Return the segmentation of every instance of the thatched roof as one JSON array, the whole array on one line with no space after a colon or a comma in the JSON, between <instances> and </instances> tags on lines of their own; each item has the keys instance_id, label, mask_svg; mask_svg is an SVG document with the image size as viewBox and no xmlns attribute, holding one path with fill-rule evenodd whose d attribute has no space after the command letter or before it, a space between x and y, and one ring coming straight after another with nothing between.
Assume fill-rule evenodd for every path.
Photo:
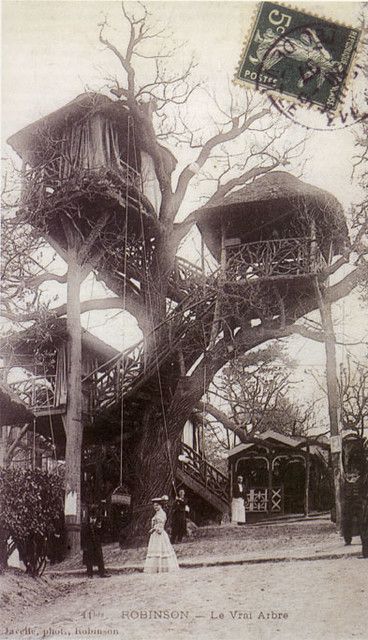
<instances>
[{"instance_id":1,"label":"thatched roof","mask_svg":"<svg viewBox=\"0 0 368 640\"><path fill-rule=\"evenodd\" d=\"M345 244L348 239L348 232L342 206L334 196L326 191L305 182L286 172L276 171L266 174L249 184L219 200L204 206L198 210L197 224L206 244L215 257L219 259L221 242L221 229L224 225L226 237L242 236L245 241L256 241L262 238L260 230L264 232L263 239L271 229L278 228L281 232L280 237L282 237L282 228L287 219L302 219L305 214L302 205L306 203L308 211L315 219L317 228L324 237L333 242L335 252L339 251Z\"/></svg>"},{"instance_id":2,"label":"thatched roof","mask_svg":"<svg viewBox=\"0 0 368 640\"><path fill-rule=\"evenodd\" d=\"M102 112L116 119L118 112L120 120L123 126L126 126L128 115L127 110L123 108L121 104L110 100L109 98L103 95L92 93L85 93L80 95L62 107L51 113L28 125L9 138L7 142L20 157L30 162L30 156L33 149L40 144L40 137L43 132L52 132L55 134L64 128L91 113Z\"/></svg>"},{"instance_id":3,"label":"thatched roof","mask_svg":"<svg viewBox=\"0 0 368 640\"><path fill-rule=\"evenodd\" d=\"M8 385L0 381L0 426L24 423L32 419L33 415L31 411L27 406L11 389Z\"/></svg>"},{"instance_id":4,"label":"thatched roof","mask_svg":"<svg viewBox=\"0 0 368 640\"><path fill-rule=\"evenodd\" d=\"M41 332L37 323L29 328L19 332L14 333L10 336L0 339L0 357L10 354L14 354L14 361L21 363L29 361L29 356L33 357L35 350L39 347L46 350L57 346L66 341L67 337L67 329L66 318L52 318L43 326ZM120 352L95 336L87 330L82 328L82 354L88 354L97 359L98 364L102 364L109 360L118 356ZM17 358L17 354L21 354L21 358Z\"/></svg>"},{"instance_id":5,"label":"thatched roof","mask_svg":"<svg viewBox=\"0 0 368 640\"><path fill-rule=\"evenodd\" d=\"M54 136L72 124L94 113L101 113L109 120L115 122L119 129L125 134L128 126L129 109L121 100L112 100L105 95L92 92L87 92L80 95L62 107L23 128L6 141L20 157L32 165L33 151L39 147L41 133L52 132ZM176 165L176 159L170 151L161 145L159 145L162 151L165 163L172 172ZM138 147L145 149L144 139L140 139L140 131L136 128L136 134Z\"/></svg>"}]
</instances>

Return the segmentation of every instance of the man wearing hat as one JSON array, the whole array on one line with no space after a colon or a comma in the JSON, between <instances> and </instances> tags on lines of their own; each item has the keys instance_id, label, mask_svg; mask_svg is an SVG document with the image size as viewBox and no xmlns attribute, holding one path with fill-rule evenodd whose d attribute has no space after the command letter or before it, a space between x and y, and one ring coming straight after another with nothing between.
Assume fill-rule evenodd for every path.
<instances>
[{"instance_id":1,"label":"man wearing hat","mask_svg":"<svg viewBox=\"0 0 368 640\"><path fill-rule=\"evenodd\" d=\"M98 518L98 509L94 504L87 514L87 522L83 524L81 534L81 539L83 554L83 564L85 564L87 568L87 576L91 578L93 577L93 566L97 566L98 570L99 576L103 578L110 577L105 570L101 542L101 532L102 524L100 518Z\"/></svg>"}]
</instances>

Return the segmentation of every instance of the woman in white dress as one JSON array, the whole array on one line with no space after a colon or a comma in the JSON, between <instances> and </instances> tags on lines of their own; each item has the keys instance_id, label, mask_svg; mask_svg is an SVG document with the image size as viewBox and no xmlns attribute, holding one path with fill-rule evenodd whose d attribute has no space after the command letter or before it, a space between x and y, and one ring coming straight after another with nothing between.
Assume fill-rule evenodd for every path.
<instances>
[{"instance_id":1,"label":"woman in white dress","mask_svg":"<svg viewBox=\"0 0 368 640\"><path fill-rule=\"evenodd\" d=\"M166 497L161 498L156 498L152 500L155 513L151 522L150 536L144 568L144 573L152 573L171 572L178 571L179 567L175 552L170 542L169 537L164 528L167 518L165 511L162 508L161 504Z\"/></svg>"}]
</instances>

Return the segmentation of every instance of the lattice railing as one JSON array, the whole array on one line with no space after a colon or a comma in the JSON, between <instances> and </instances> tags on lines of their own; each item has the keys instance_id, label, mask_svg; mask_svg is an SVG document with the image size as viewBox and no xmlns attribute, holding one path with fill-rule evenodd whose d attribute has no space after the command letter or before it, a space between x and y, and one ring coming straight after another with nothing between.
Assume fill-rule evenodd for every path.
<instances>
[{"instance_id":1,"label":"lattice railing","mask_svg":"<svg viewBox=\"0 0 368 640\"><path fill-rule=\"evenodd\" d=\"M87 397L89 410L92 414L114 404L120 400L122 395L132 391L138 384L156 374L159 367L176 351L182 337L197 321L197 315L193 311L194 304L193 300L198 300L197 312L201 304L203 314L210 299L203 299L202 295L198 299L197 295L187 297L188 309L182 307L180 313L173 312L167 321L168 339L164 346L158 336L157 345L154 331L149 337L151 345L149 361L145 356L145 341L143 340L129 348L108 363L106 363L83 379L85 397Z\"/></svg>"},{"instance_id":2,"label":"lattice railing","mask_svg":"<svg viewBox=\"0 0 368 640\"><path fill-rule=\"evenodd\" d=\"M245 502L245 508L247 512L264 513L278 513L283 511L283 492L282 487L274 487L271 489L263 487L254 487L247 491Z\"/></svg>"},{"instance_id":3,"label":"lattice railing","mask_svg":"<svg viewBox=\"0 0 368 640\"><path fill-rule=\"evenodd\" d=\"M92 180L97 190L105 191L107 183L115 188L132 186L135 192L142 192L141 176L136 170L121 159L117 159L117 161L89 167L84 167L74 163L67 156L59 155L31 169L26 170L23 175L23 188L22 193L25 204L32 198L48 198L64 187L68 189L70 194L89 188Z\"/></svg>"},{"instance_id":4,"label":"lattice railing","mask_svg":"<svg viewBox=\"0 0 368 640\"><path fill-rule=\"evenodd\" d=\"M55 186L59 185L62 181L68 179L75 174L93 172L107 169L114 172L122 179L138 188L141 188L141 177L139 172L120 158L116 159L116 162L108 162L94 166L89 167L85 167L64 155L61 154L28 170L24 174L27 179L40 182L45 186L50 185L55 181Z\"/></svg>"},{"instance_id":5,"label":"lattice railing","mask_svg":"<svg viewBox=\"0 0 368 640\"><path fill-rule=\"evenodd\" d=\"M229 498L229 482L227 477L215 467L204 459L199 454L186 444L182 443L182 451L186 459L180 462L182 470L223 501L228 502Z\"/></svg>"},{"instance_id":6,"label":"lattice railing","mask_svg":"<svg viewBox=\"0 0 368 640\"><path fill-rule=\"evenodd\" d=\"M202 270L185 259L178 256L175 260L174 267L171 278L175 281L184 285L189 281L195 281L199 284L203 284L204 279Z\"/></svg>"},{"instance_id":7,"label":"lattice railing","mask_svg":"<svg viewBox=\"0 0 368 640\"><path fill-rule=\"evenodd\" d=\"M83 379L83 393L88 399L88 408L89 412L94 413L102 410L116 403L127 390L131 388L132 384L145 369L143 353L144 347L144 341L141 341L126 350L118 357L102 368L96 370Z\"/></svg>"},{"instance_id":8,"label":"lattice railing","mask_svg":"<svg viewBox=\"0 0 368 640\"><path fill-rule=\"evenodd\" d=\"M327 265L316 243L308 237L269 240L229 246L226 249L226 265L227 279L239 281L244 280L249 281L260 278L274 278L298 276L316 273Z\"/></svg>"},{"instance_id":9,"label":"lattice railing","mask_svg":"<svg viewBox=\"0 0 368 640\"><path fill-rule=\"evenodd\" d=\"M55 408L57 405L57 401L55 393L55 385L56 375L51 375L43 376L31 376L27 378L13 382L7 383L12 390L25 404L31 408L40 410L42 409Z\"/></svg>"}]
</instances>

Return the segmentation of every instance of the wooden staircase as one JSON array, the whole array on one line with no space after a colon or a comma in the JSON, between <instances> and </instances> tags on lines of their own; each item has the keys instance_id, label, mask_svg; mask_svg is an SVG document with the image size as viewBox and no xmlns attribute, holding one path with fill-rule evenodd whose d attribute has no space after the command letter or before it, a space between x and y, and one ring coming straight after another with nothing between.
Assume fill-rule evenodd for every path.
<instances>
[{"instance_id":1,"label":"wooden staircase","mask_svg":"<svg viewBox=\"0 0 368 640\"><path fill-rule=\"evenodd\" d=\"M228 513L229 509L229 482L228 477L221 472L215 467L200 456L197 452L187 445L182 443L183 460L180 461L176 471L176 476L178 480L212 506L214 509L222 514Z\"/></svg>"}]
</instances>

